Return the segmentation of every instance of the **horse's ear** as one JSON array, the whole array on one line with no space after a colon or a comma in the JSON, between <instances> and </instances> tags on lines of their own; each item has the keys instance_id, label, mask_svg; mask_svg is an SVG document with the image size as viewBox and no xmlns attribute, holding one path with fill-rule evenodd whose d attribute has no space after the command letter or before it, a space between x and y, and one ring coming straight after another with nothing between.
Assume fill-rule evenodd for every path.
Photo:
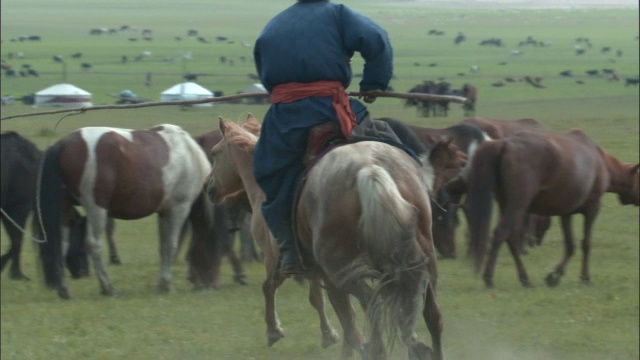
<instances>
[{"instance_id":1,"label":"horse's ear","mask_svg":"<svg viewBox=\"0 0 640 360\"><path fill-rule=\"evenodd\" d=\"M225 129L225 123L224 125L225 120L221 117L219 117L219 126L220 130L224 137Z\"/></svg>"}]
</instances>

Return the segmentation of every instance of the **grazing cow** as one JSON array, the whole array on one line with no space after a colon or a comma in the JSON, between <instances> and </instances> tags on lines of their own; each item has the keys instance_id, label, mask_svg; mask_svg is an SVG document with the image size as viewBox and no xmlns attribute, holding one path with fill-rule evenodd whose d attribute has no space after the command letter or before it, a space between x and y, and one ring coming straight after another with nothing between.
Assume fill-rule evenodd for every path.
<instances>
[{"instance_id":1,"label":"grazing cow","mask_svg":"<svg viewBox=\"0 0 640 360\"><path fill-rule=\"evenodd\" d=\"M62 56L60 55L54 55L53 58L54 61L58 63L63 63L64 61Z\"/></svg>"},{"instance_id":2,"label":"grazing cow","mask_svg":"<svg viewBox=\"0 0 640 360\"><path fill-rule=\"evenodd\" d=\"M88 63L82 63L81 66L84 70L88 70L88 69L92 68L92 65Z\"/></svg>"},{"instance_id":3,"label":"grazing cow","mask_svg":"<svg viewBox=\"0 0 640 360\"><path fill-rule=\"evenodd\" d=\"M637 86L639 84L640 80L640 78L636 77L637 78L626 78L625 85L626 86L635 85Z\"/></svg>"}]
</instances>

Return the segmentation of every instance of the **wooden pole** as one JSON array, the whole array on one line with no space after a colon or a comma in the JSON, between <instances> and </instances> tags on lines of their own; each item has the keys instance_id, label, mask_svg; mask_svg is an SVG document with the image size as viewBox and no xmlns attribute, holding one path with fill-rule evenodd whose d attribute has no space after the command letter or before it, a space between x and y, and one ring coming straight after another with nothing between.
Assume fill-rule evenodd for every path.
<instances>
[{"instance_id":1,"label":"wooden pole","mask_svg":"<svg viewBox=\"0 0 640 360\"><path fill-rule=\"evenodd\" d=\"M113 110L141 108L158 106L193 105L218 102L225 102L234 101L246 98L265 97L270 97L269 93L248 93L246 94L237 94L204 99L192 100L170 101L150 102L137 104L115 105L104 105L88 107L68 109L63 109L41 112L13 115L0 118L1 121L17 118L75 112L79 114L95 110ZM444 101L462 103L468 102L466 97L420 93L407 93L385 92L382 91L375 93L375 97L386 98L390 98L411 99L419 101L446 102ZM355 97L361 97L365 95L370 95L370 93L366 93L347 91L347 95Z\"/></svg>"}]
</instances>

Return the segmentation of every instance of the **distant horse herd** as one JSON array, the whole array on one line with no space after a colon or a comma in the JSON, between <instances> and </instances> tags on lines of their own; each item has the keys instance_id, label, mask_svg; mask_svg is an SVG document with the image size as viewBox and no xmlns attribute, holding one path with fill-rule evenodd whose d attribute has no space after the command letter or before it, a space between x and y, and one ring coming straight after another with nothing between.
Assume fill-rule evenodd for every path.
<instances>
[{"instance_id":1,"label":"distant horse herd","mask_svg":"<svg viewBox=\"0 0 640 360\"><path fill-rule=\"evenodd\" d=\"M547 286L557 286L575 247L571 226L572 215L581 214L585 217L581 281L590 282L589 261L592 228L604 193L617 193L620 203L640 206L639 164L626 163L614 157L578 129L565 133L551 132L534 119L502 120L471 117L445 128L404 127L398 119L376 119L387 123L418 158L388 143L373 141L350 142L343 140L321 148L301 187L295 211L296 232L302 254L311 271L302 275L310 284L309 300L319 313L323 348L337 342L338 335L325 314L323 293L327 294L343 328L343 358L357 352L369 359L385 359L396 336L406 345L409 359L442 359L442 319L436 299L437 273L436 256L457 257L455 232L460 208L468 225L468 256L488 287L494 286L493 273L499 247L506 241L523 286L531 286L521 255L531 243L540 244L552 216L559 216L565 240L565 254L546 280ZM160 252L159 292L172 292L171 268L183 238L191 232L187 253L189 280L195 289L216 287L219 283L221 257L228 256L234 266L234 280L247 284L242 265L231 245L231 212L251 213L251 233L262 250L266 273L263 285L268 346L284 337L276 311L276 289L287 279L272 276L278 249L262 217L260 205L264 197L251 173L252 150L260 134L260 122L250 114L241 125L221 119L217 130L194 137L176 125L164 124L143 131L91 126L74 131L43 152L25 138L14 132L2 133L2 221L11 242L8 252L1 257L2 270L9 262L11 279L28 279L20 267L20 254L28 216L32 217L33 241L37 241L45 284L64 298L72 298L64 267L75 277L89 274L89 258L103 295L118 294L102 262L101 236L107 230L112 264L120 262L112 236L114 219L135 220L158 213ZM366 336L358 329L349 296L357 298L367 317ZM431 335L431 348L418 339L414 327L421 313ZM499 206L497 225L489 242L493 199ZM476 89L469 85L463 88L468 97Z\"/></svg>"},{"instance_id":2,"label":"distant horse herd","mask_svg":"<svg viewBox=\"0 0 640 360\"><path fill-rule=\"evenodd\" d=\"M409 93L422 93L438 95L455 95L467 98L467 101L462 105L465 118L466 117L475 115L477 94L476 87L470 84L465 84L459 89L452 88L450 83L443 81L424 80L423 83L416 85L409 90ZM405 107L415 106L422 117L447 117L449 109L449 101L445 99L443 100L419 100L409 99L405 101Z\"/></svg>"}]
</instances>

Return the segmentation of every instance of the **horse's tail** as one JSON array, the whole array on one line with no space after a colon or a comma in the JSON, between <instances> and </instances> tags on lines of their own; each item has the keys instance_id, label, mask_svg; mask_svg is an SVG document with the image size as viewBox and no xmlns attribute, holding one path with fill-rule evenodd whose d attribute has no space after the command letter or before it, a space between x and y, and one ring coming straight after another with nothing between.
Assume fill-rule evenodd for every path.
<instances>
[{"instance_id":1,"label":"horse's tail","mask_svg":"<svg viewBox=\"0 0 640 360\"><path fill-rule=\"evenodd\" d=\"M494 188L498 179L499 164L502 152L504 147L502 142L485 142L476 152L472 161L467 180L467 219L470 236L469 247L469 255L474 259L476 271L479 271L483 262L489 236Z\"/></svg>"},{"instance_id":2,"label":"horse's tail","mask_svg":"<svg viewBox=\"0 0 640 360\"><path fill-rule=\"evenodd\" d=\"M367 268L370 276L379 280L379 284L369 304L367 313L373 327L386 330L388 345L393 346L399 328L413 327L419 313L419 305L427 283L427 258L416 240L418 223L417 209L403 198L395 182L385 169L374 164L358 171L357 184L362 210L359 225L363 238L361 246L365 249L366 257L362 268ZM358 277L358 271L354 271L353 275Z\"/></svg>"},{"instance_id":3,"label":"horse's tail","mask_svg":"<svg viewBox=\"0 0 640 360\"><path fill-rule=\"evenodd\" d=\"M39 195L37 199L33 225L34 230L43 241L39 242L39 254L43 269L45 284L51 288L56 288L61 284L63 267L61 236L62 214L62 205L64 197L64 182L60 165L61 144L55 144L45 152L38 187Z\"/></svg>"}]
</instances>

